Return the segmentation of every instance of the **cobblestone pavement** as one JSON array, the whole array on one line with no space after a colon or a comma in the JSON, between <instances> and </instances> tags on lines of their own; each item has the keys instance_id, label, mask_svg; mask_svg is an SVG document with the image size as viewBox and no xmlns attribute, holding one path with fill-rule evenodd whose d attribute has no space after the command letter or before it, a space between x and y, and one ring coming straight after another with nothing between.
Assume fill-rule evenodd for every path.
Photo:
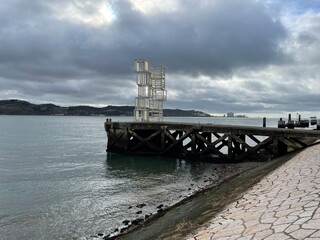
<instances>
[{"instance_id":1,"label":"cobblestone pavement","mask_svg":"<svg viewBox=\"0 0 320 240\"><path fill-rule=\"evenodd\" d=\"M252 188L245 193L233 203L229 205L221 212L203 227L199 228L197 233L189 236L187 240L239 239L320 239L320 145L316 145L304 150L267 176Z\"/></svg>"}]
</instances>

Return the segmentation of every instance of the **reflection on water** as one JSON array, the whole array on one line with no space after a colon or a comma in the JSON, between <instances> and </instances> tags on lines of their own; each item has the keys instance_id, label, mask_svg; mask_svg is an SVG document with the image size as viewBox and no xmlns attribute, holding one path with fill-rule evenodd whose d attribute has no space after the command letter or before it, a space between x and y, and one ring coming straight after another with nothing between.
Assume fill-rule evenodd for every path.
<instances>
[{"instance_id":1,"label":"reflection on water","mask_svg":"<svg viewBox=\"0 0 320 240\"><path fill-rule=\"evenodd\" d=\"M215 164L190 160L186 160L167 157L155 156L127 155L125 154L107 153L106 168L107 174L111 174L115 177L125 177L134 179L136 177L164 176L169 177L169 175L176 176L187 179L191 181L196 181L203 178L208 175L213 175L212 171L222 169L223 169L230 164Z\"/></svg>"},{"instance_id":2,"label":"reflection on water","mask_svg":"<svg viewBox=\"0 0 320 240\"><path fill-rule=\"evenodd\" d=\"M107 171L121 172L125 171L126 172L134 172L137 174L167 174L172 173L176 171L178 166L177 166L181 161L177 160L174 158L167 158L156 156L135 156L113 153L107 153Z\"/></svg>"},{"instance_id":3,"label":"reflection on water","mask_svg":"<svg viewBox=\"0 0 320 240\"><path fill-rule=\"evenodd\" d=\"M255 163L235 164L213 164L179 159L148 156L132 156L116 154L106 154L105 149L107 140L103 125L105 118L99 117L9 116L0 116L0 239L86 239L95 234L100 233L107 234L122 226L124 220L131 220L156 212L158 204L169 205L174 204L210 183L217 183L228 176L233 175L245 168L253 167ZM147 205L141 209L135 206L142 203Z\"/></svg>"}]
</instances>

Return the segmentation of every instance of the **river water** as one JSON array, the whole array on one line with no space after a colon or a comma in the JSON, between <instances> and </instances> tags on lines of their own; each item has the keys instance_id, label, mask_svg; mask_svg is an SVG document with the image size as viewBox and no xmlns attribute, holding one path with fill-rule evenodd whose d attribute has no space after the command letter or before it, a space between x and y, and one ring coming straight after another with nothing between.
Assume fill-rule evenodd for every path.
<instances>
[{"instance_id":1,"label":"river water","mask_svg":"<svg viewBox=\"0 0 320 240\"><path fill-rule=\"evenodd\" d=\"M244 169L255 167L258 163L224 164L214 164L171 158L131 156L105 153L107 138L103 125L106 117L31 116L0 116L0 239L92 239L112 233L124 226L123 221L127 220L131 221L139 217L156 213L159 205L169 206L178 202L200 189L211 183L217 183L229 176L236 174ZM165 118L165 121L173 121L203 123L218 123L257 126L262 126L262 119L257 118ZM132 121L127 117L114 117L112 121ZM276 120L272 119L267 121L267 126L276 126ZM145 204L140 208L136 206L140 204Z\"/></svg>"}]
</instances>

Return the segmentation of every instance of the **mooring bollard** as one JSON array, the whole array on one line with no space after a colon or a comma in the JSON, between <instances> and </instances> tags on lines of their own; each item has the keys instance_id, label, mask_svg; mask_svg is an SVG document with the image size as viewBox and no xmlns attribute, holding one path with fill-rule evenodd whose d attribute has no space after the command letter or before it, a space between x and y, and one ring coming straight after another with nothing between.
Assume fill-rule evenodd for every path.
<instances>
[{"instance_id":1,"label":"mooring bollard","mask_svg":"<svg viewBox=\"0 0 320 240\"><path fill-rule=\"evenodd\" d=\"M294 129L294 122L295 121L291 120L291 113L290 115L289 113L288 118L287 128L292 129Z\"/></svg>"},{"instance_id":2,"label":"mooring bollard","mask_svg":"<svg viewBox=\"0 0 320 240\"><path fill-rule=\"evenodd\" d=\"M283 119L281 117L278 122L278 128L285 128L285 121L281 120Z\"/></svg>"}]
</instances>

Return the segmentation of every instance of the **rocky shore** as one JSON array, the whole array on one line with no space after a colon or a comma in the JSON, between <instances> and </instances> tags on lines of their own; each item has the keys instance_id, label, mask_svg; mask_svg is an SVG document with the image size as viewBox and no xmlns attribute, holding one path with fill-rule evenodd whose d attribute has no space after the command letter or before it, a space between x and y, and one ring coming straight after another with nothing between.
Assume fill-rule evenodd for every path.
<instances>
[{"instance_id":1,"label":"rocky shore","mask_svg":"<svg viewBox=\"0 0 320 240\"><path fill-rule=\"evenodd\" d=\"M242 163L233 165L235 171L228 176L221 177L221 181L214 180L212 176L207 176L202 180L204 185L200 187L192 184L186 187L190 193L186 196L181 196L181 201L169 206L160 203L155 209L154 213L144 214L145 203L140 203L134 206L128 206L131 210L135 211L137 217L134 219L124 219L120 227L107 234L98 233L90 237L94 239L179 239L188 234L191 230L195 230L199 225L205 223L228 203L234 199L241 193L252 186L264 176L287 160L289 156L273 160L268 162ZM221 171L221 176L224 174Z\"/></svg>"}]
</instances>

